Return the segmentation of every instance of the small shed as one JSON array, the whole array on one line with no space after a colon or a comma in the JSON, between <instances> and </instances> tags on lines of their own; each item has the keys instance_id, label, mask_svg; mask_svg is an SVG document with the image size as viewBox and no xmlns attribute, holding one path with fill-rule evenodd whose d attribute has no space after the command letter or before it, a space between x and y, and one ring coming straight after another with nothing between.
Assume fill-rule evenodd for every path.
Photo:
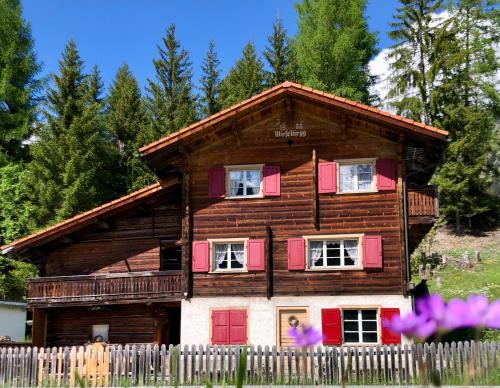
<instances>
[{"instance_id":1,"label":"small shed","mask_svg":"<svg viewBox=\"0 0 500 388\"><path fill-rule=\"evenodd\" d=\"M16 342L20 342L25 340L27 308L26 303L0 300L0 337L10 337L11 341Z\"/></svg>"}]
</instances>

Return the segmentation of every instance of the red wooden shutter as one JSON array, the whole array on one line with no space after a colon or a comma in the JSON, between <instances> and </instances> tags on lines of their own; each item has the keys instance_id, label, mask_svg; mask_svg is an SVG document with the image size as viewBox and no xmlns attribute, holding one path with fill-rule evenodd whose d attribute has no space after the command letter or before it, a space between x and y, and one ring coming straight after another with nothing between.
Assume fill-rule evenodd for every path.
<instances>
[{"instance_id":1,"label":"red wooden shutter","mask_svg":"<svg viewBox=\"0 0 500 388\"><path fill-rule=\"evenodd\" d=\"M396 190L396 167L394 159L377 159L376 163L377 185L377 189L380 191L392 190Z\"/></svg>"},{"instance_id":2,"label":"red wooden shutter","mask_svg":"<svg viewBox=\"0 0 500 388\"><path fill-rule=\"evenodd\" d=\"M335 193L337 184L336 177L336 162L325 162L323 163L318 163L318 193Z\"/></svg>"},{"instance_id":3,"label":"red wooden shutter","mask_svg":"<svg viewBox=\"0 0 500 388\"><path fill-rule=\"evenodd\" d=\"M225 194L225 170L222 166L221 168L212 168L208 170L208 194L210 198L224 198Z\"/></svg>"},{"instance_id":4,"label":"red wooden shutter","mask_svg":"<svg viewBox=\"0 0 500 388\"><path fill-rule=\"evenodd\" d=\"M401 344L401 337L399 333L396 333L386 328L382 324L381 338L382 344ZM387 320L391 320L393 316L399 316L400 312L399 308L381 308L380 317L381 315L381 321Z\"/></svg>"},{"instance_id":5,"label":"red wooden shutter","mask_svg":"<svg viewBox=\"0 0 500 388\"><path fill-rule=\"evenodd\" d=\"M302 238L293 238L288 240L288 270L305 270L305 240Z\"/></svg>"},{"instance_id":6,"label":"red wooden shutter","mask_svg":"<svg viewBox=\"0 0 500 388\"><path fill-rule=\"evenodd\" d=\"M234 345L242 345L247 343L247 314L246 310L230 310L229 329L229 344Z\"/></svg>"},{"instance_id":7,"label":"red wooden shutter","mask_svg":"<svg viewBox=\"0 0 500 388\"><path fill-rule=\"evenodd\" d=\"M363 264L364 268L382 268L382 236L363 236Z\"/></svg>"},{"instance_id":8,"label":"red wooden shutter","mask_svg":"<svg viewBox=\"0 0 500 388\"><path fill-rule=\"evenodd\" d=\"M247 267L248 271L265 271L265 241L262 239L257 239L255 240L248 240L247 245Z\"/></svg>"},{"instance_id":9,"label":"red wooden shutter","mask_svg":"<svg viewBox=\"0 0 500 388\"><path fill-rule=\"evenodd\" d=\"M193 241L192 246L192 272L209 272L209 245L208 241Z\"/></svg>"},{"instance_id":10,"label":"red wooden shutter","mask_svg":"<svg viewBox=\"0 0 500 388\"><path fill-rule=\"evenodd\" d=\"M326 345L338 345L342 344L341 315L340 309L336 308L329 309L321 309L322 322L323 344Z\"/></svg>"},{"instance_id":11,"label":"red wooden shutter","mask_svg":"<svg viewBox=\"0 0 500 388\"><path fill-rule=\"evenodd\" d=\"M229 310L214 310L211 315L212 327L212 336L211 340L212 344L217 345L224 345L229 344L229 325L230 319L229 314Z\"/></svg>"},{"instance_id":12,"label":"red wooden shutter","mask_svg":"<svg viewBox=\"0 0 500 388\"><path fill-rule=\"evenodd\" d=\"M263 166L263 196L280 196L280 166Z\"/></svg>"}]
</instances>

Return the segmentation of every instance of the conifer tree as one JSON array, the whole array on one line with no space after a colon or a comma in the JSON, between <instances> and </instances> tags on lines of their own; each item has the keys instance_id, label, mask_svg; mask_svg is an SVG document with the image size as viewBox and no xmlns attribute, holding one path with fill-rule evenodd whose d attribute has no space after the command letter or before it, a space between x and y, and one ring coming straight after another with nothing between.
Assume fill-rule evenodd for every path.
<instances>
[{"instance_id":1,"label":"conifer tree","mask_svg":"<svg viewBox=\"0 0 500 388\"><path fill-rule=\"evenodd\" d=\"M175 35L175 25L171 24L167 29L166 36L162 38L162 46L158 45L159 58L153 61L156 73L156 80L148 80L148 107L151 118L152 132L154 140L185 127L196 120L196 100L192 92L192 70L188 52L181 48L180 44Z\"/></svg>"},{"instance_id":2,"label":"conifer tree","mask_svg":"<svg viewBox=\"0 0 500 388\"><path fill-rule=\"evenodd\" d=\"M388 35L396 42L389 54L392 74L391 78L392 88L387 96L392 100L391 104L396 108L397 113L427 124L432 124L433 114L431 107L431 93L435 86L436 70L434 65L439 55L434 48L438 43L435 39L441 37L440 31L443 27L442 22L435 14L442 5L442 0L400 0L401 6L397 9L396 20L391 25L392 29Z\"/></svg>"},{"instance_id":3,"label":"conifer tree","mask_svg":"<svg viewBox=\"0 0 500 388\"><path fill-rule=\"evenodd\" d=\"M257 54L253 43L249 41L243 49L242 56L231 69L221 83L220 101L223 108L236 104L257 94L265 89L265 75L263 63Z\"/></svg>"},{"instance_id":4,"label":"conifer tree","mask_svg":"<svg viewBox=\"0 0 500 388\"><path fill-rule=\"evenodd\" d=\"M266 60L271 70L267 75L267 84L272 87L279 84L287 80L292 81L296 80L292 70L293 65L292 60L292 48L286 30L283 25L281 19L277 18L273 25L273 33L267 37L268 45L263 53L263 56Z\"/></svg>"},{"instance_id":5,"label":"conifer tree","mask_svg":"<svg viewBox=\"0 0 500 388\"><path fill-rule=\"evenodd\" d=\"M145 108L140 89L136 80L126 63L117 72L114 80L109 90L108 102L107 121L109 130L115 137L120 154L120 163L126 186L127 191L133 191L141 188L154 181L154 177L144 164L139 158L138 153L138 148L148 142L150 137Z\"/></svg>"},{"instance_id":6,"label":"conifer tree","mask_svg":"<svg viewBox=\"0 0 500 388\"><path fill-rule=\"evenodd\" d=\"M220 73L221 75L220 64L217 54L214 41L212 39L209 43L208 50L202 64L202 75L200 80L202 93L201 100L201 107L203 115L208 116L218 112L220 109L219 97L220 89Z\"/></svg>"},{"instance_id":7,"label":"conifer tree","mask_svg":"<svg viewBox=\"0 0 500 388\"><path fill-rule=\"evenodd\" d=\"M453 4L447 28L441 32L446 38L440 40L436 50L440 54L436 64L440 82L433 91L432 98L435 124L449 131L451 143L445 153L443 162L432 181L439 186L441 212L449 221L454 222L457 231L461 231L463 219L468 220L470 227L479 217L484 226L488 218L493 218L498 210L498 199L493 196L492 185L499 177L498 168L492 163L499 158L495 146L499 141L495 128L499 113L498 108L499 96L495 78L499 70L499 63L496 49L499 36L498 11L483 0L459 0Z\"/></svg>"},{"instance_id":8,"label":"conifer tree","mask_svg":"<svg viewBox=\"0 0 500 388\"><path fill-rule=\"evenodd\" d=\"M27 159L27 148L21 144L30 137L35 116L35 106L37 102L37 93L40 88L40 82L36 77L40 68L33 49L33 41L29 25L22 18L20 0L0 0L0 167L9 161L16 162Z\"/></svg>"},{"instance_id":9,"label":"conifer tree","mask_svg":"<svg viewBox=\"0 0 500 388\"><path fill-rule=\"evenodd\" d=\"M116 175L117 153L110 141L111 136L106 131L103 113L103 103L101 98L102 84L96 67L89 76L83 73L83 64L74 41L70 41L64 51L60 62L58 75L53 75L54 86L47 93L48 104L44 114L47 122L35 133L37 140L32 146L32 160L28 167L27 184L30 190L30 200L34 207L32 215L36 226L40 227L68 217L116 197L121 183Z\"/></svg>"},{"instance_id":10,"label":"conifer tree","mask_svg":"<svg viewBox=\"0 0 500 388\"><path fill-rule=\"evenodd\" d=\"M375 54L376 37L374 33L369 32L367 22L364 16L366 0L304 0L296 4L299 20L299 31L296 37L294 48L302 82L308 86L361 102L369 103L371 99L369 88L373 81L369 74L368 63Z\"/></svg>"}]
</instances>

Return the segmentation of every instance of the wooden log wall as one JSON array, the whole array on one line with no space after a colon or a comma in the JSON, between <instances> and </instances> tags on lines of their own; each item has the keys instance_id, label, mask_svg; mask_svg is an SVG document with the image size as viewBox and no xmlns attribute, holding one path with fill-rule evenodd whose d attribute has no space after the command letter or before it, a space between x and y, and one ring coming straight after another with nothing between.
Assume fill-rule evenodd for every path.
<instances>
[{"instance_id":1,"label":"wooden log wall","mask_svg":"<svg viewBox=\"0 0 500 388\"><path fill-rule=\"evenodd\" d=\"M304 349L248 346L246 358L241 347L231 346L157 346L145 345L68 347L60 348L0 348L0 385L12 387L43 386L59 387L88 386L177 386L181 385L202 386L215 384L232 385L236 383L239 366L243 362L243 384L248 385L307 385L311 386L324 385L370 385L429 386L439 380L440 385L474 385L493 386L499 384L500 354L500 342L470 342L450 343L362 347L318 347Z\"/></svg>"},{"instance_id":2,"label":"wooden log wall","mask_svg":"<svg viewBox=\"0 0 500 388\"><path fill-rule=\"evenodd\" d=\"M301 124L307 135L293 137L291 146L284 137L276 137L275 131L286 121L286 108L269 113L265 120L239 124L238 129L239 147L231 131L190 154L190 166L192 184L193 240L245 237L252 238L265 238L267 225L271 228L273 236L273 295L402 294L405 288L402 222L400 215L402 207L402 185L401 174L404 162L398 139L383 138L384 129L366 126L351 119L347 127L342 119L331 112L302 103L294 103L294 119ZM287 239L304 235L360 233L383 235L383 270L374 271L289 272L287 268ZM398 170L397 191L346 195L342 194L320 194L315 209L314 172L315 159L319 162L356 158L391 158L397 160ZM255 199L229 200L208 198L208 168L229 165L259 164L280 165L281 171L281 196ZM266 296L266 273L244 274L193 274L193 296L238 295Z\"/></svg>"},{"instance_id":3,"label":"wooden log wall","mask_svg":"<svg viewBox=\"0 0 500 388\"><path fill-rule=\"evenodd\" d=\"M54 276L83 275L116 272L154 271L160 269L160 241L164 240L172 242L180 240L181 226L181 205L178 190L170 193L163 193L151 199L149 204L141 204L127 212L116 216L106 222L108 229L100 228L98 224L88 230L71 237L72 241L66 245L60 244L48 254L44 276Z\"/></svg>"},{"instance_id":4,"label":"wooden log wall","mask_svg":"<svg viewBox=\"0 0 500 388\"><path fill-rule=\"evenodd\" d=\"M116 306L88 307L56 308L46 309L47 319L47 325L46 342L47 346L71 346L82 345L88 342L91 337L92 325L109 324L109 342L122 344L127 343L154 343L156 338L156 319L167 311L167 308L155 305L131 304L125 306Z\"/></svg>"}]
</instances>

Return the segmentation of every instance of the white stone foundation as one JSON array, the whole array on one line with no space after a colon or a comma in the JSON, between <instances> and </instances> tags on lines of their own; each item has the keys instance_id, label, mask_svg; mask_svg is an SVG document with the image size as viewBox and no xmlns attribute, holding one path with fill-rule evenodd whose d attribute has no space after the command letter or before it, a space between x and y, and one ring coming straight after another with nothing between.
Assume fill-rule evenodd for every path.
<instances>
[{"instance_id":1,"label":"white stone foundation","mask_svg":"<svg viewBox=\"0 0 500 388\"><path fill-rule=\"evenodd\" d=\"M183 300L181 306L181 344L210 344L210 309L231 308L246 308L248 312L248 343L254 345L277 345L277 307L308 307L309 321L315 327L321 330L321 309L326 308L399 308L402 316L411 311L411 298L400 295L357 295L355 296L296 296L274 297L269 300L265 297L217 297L195 298L188 300ZM402 337L402 343L409 343L409 339Z\"/></svg>"}]
</instances>

